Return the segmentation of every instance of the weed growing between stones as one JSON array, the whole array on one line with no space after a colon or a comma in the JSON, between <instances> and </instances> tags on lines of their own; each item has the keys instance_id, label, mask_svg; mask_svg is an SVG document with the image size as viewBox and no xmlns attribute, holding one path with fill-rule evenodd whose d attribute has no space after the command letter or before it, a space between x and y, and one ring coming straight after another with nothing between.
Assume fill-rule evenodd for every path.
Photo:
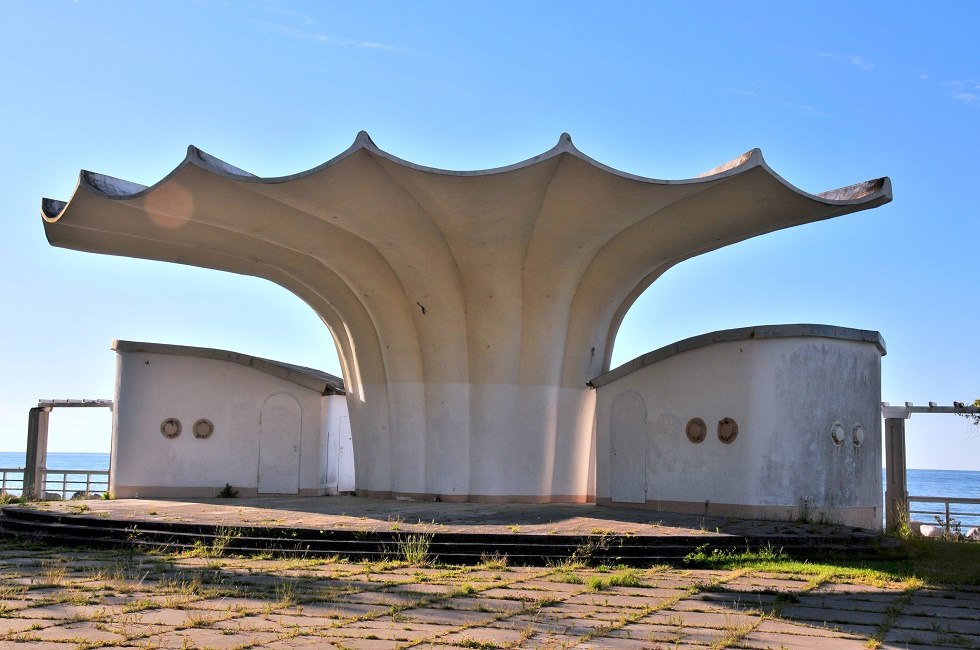
<instances>
[{"instance_id":1,"label":"weed growing between stones","mask_svg":"<svg viewBox=\"0 0 980 650\"><path fill-rule=\"evenodd\" d=\"M429 550L432 538L432 534L420 533L416 533L404 536L398 540L397 553L398 558L409 564L423 566L430 564Z\"/></svg>"}]
</instances>

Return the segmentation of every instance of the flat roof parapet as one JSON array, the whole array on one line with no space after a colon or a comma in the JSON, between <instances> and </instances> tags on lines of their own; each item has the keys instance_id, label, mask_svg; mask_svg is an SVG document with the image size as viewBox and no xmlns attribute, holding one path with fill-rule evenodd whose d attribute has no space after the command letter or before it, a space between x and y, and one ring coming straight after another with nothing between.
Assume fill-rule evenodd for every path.
<instances>
[{"instance_id":1,"label":"flat roof parapet","mask_svg":"<svg viewBox=\"0 0 980 650\"><path fill-rule=\"evenodd\" d=\"M98 407L113 408L113 400L107 399L38 399L38 408L71 407Z\"/></svg>"},{"instance_id":2,"label":"flat roof parapet","mask_svg":"<svg viewBox=\"0 0 980 650\"><path fill-rule=\"evenodd\" d=\"M319 392L324 395L345 394L343 379L319 370L220 349L189 346L120 340L114 340L110 349L118 353L130 352L189 357L230 362L246 366Z\"/></svg>"},{"instance_id":3,"label":"flat roof parapet","mask_svg":"<svg viewBox=\"0 0 980 650\"><path fill-rule=\"evenodd\" d=\"M642 355L592 379L587 385L596 388L608 384L645 367L681 353L718 343L758 339L813 337L873 343L882 355L886 354L885 342L879 332L837 326L817 324L787 324L785 325L765 325L723 330L690 337Z\"/></svg>"}]
</instances>

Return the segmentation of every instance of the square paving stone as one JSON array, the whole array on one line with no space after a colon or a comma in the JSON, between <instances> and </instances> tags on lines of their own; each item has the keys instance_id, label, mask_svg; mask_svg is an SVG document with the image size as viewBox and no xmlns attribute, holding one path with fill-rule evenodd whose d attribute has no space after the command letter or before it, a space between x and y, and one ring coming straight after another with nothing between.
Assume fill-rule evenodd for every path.
<instances>
[{"instance_id":1,"label":"square paving stone","mask_svg":"<svg viewBox=\"0 0 980 650\"><path fill-rule=\"evenodd\" d=\"M206 648L218 650L224 650L239 647L250 638L262 640L274 641L279 635L257 632L250 636L228 635L219 630L188 629L169 632L141 639L138 645L155 648Z\"/></svg>"},{"instance_id":2,"label":"square paving stone","mask_svg":"<svg viewBox=\"0 0 980 650\"><path fill-rule=\"evenodd\" d=\"M980 604L974 606L970 603L966 602L948 601L948 604L943 605L923 604L921 601L917 603L914 601L901 610L904 615L961 619L972 620L980 620Z\"/></svg>"},{"instance_id":3,"label":"square paving stone","mask_svg":"<svg viewBox=\"0 0 980 650\"><path fill-rule=\"evenodd\" d=\"M770 609L774 599L754 599L749 595L739 595L720 593L715 593L706 598L700 597L706 594L700 594L683 599L671 605L671 609L681 611L702 611L735 612L750 610L766 611Z\"/></svg>"},{"instance_id":4,"label":"square paving stone","mask_svg":"<svg viewBox=\"0 0 980 650\"><path fill-rule=\"evenodd\" d=\"M0 600L0 611L7 615L14 611L22 609L31 605L30 601L16 600Z\"/></svg>"},{"instance_id":5,"label":"square paving stone","mask_svg":"<svg viewBox=\"0 0 980 650\"><path fill-rule=\"evenodd\" d=\"M32 633L35 638L46 641L65 641L72 640L94 642L118 642L127 639L123 635L97 627L95 623L87 622L80 622L46 627Z\"/></svg>"},{"instance_id":6,"label":"square paving stone","mask_svg":"<svg viewBox=\"0 0 980 650\"><path fill-rule=\"evenodd\" d=\"M334 644L324 637L318 636L298 636L294 637L290 637L264 643L261 647L268 650L291 650L294 648L315 648L318 650L339 650L340 646Z\"/></svg>"},{"instance_id":7,"label":"square paving stone","mask_svg":"<svg viewBox=\"0 0 980 650\"><path fill-rule=\"evenodd\" d=\"M24 608L17 611L17 616L21 618L35 618L55 620L103 618L122 613L122 608L99 605L82 605L54 604L37 607Z\"/></svg>"},{"instance_id":8,"label":"square paving stone","mask_svg":"<svg viewBox=\"0 0 980 650\"><path fill-rule=\"evenodd\" d=\"M332 639L328 638L327 641L333 642L346 650L395 650L404 644L400 641L377 639L350 638L338 639Z\"/></svg>"},{"instance_id":9,"label":"square paving stone","mask_svg":"<svg viewBox=\"0 0 980 650\"><path fill-rule=\"evenodd\" d=\"M575 644L579 641L579 637L564 635L559 633L543 632L537 632L527 638L517 647L524 648L557 649L567 647Z\"/></svg>"},{"instance_id":10,"label":"square paving stone","mask_svg":"<svg viewBox=\"0 0 980 650\"><path fill-rule=\"evenodd\" d=\"M16 648L24 647L33 650L68 650L71 646L64 643L49 641L31 640L12 646Z\"/></svg>"},{"instance_id":11,"label":"square paving stone","mask_svg":"<svg viewBox=\"0 0 980 650\"><path fill-rule=\"evenodd\" d=\"M522 639L522 632L518 630L490 627L481 627L477 626L445 635L438 640L443 644L459 646L467 642L474 643L490 643L500 646L516 644Z\"/></svg>"},{"instance_id":12,"label":"square paving stone","mask_svg":"<svg viewBox=\"0 0 980 650\"><path fill-rule=\"evenodd\" d=\"M350 603L361 603L387 605L412 606L432 597L430 594L422 594L415 592L383 591L363 591L343 596L343 602Z\"/></svg>"},{"instance_id":13,"label":"square paving stone","mask_svg":"<svg viewBox=\"0 0 980 650\"><path fill-rule=\"evenodd\" d=\"M499 627L509 629L526 631L530 633L549 633L564 634L569 627L561 621L555 621L551 620L547 617L540 617L535 614L529 615L522 614L498 621L494 621L486 625L486 627Z\"/></svg>"},{"instance_id":14,"label":"square paving stone","mask_svg":"<svg viewBox=\"0 0 980 650\"><path fill-rule=\"evenodd\" d=\"M556 593L572 593L580 591L587 587L583 584L569 583L556 580L553 581L533 579L534 580L527 580L510 583L509 587L516 589L523 589L541 590Z\"/></svg>"},{"instance_id":15,"label":"square paving stone","mask_svg":"<svg viewBox=\"0 0 980 650\"><path fill-rule=\"evenodd\" d=\"M694 627L708 629L722 629L754 625L760 621L760 617L756 615L750 615L733 612L703 612L676 610L672 609L664 611L655 612L639 620L640 623L654 623L662 625L676 625L676 621L681 620L684 627Z\"/></svg>"},{"instance_id":16,"label":"square paving stone","mask_svg":"<svg viewBox=\"0 0 980 650\"><path fill-rule=\"evenodd\" d=\"M774 633L755 630L738 641L737 647L765 650L776 648L790 650L827 650L831 648L835 650L861 650L867 648L867 640L859 639L838 637L830 639L824 637Z\"/></svg>"},{"instance_id":17,"label":"square paving stone","mask_svg":"<svg viewBox=\"0 0 980 650\"><path fill-rule=\"evenodd\" d=\"M618 629L608 632L603 638L638 640L654 643L671 643L680 639L683 635L683 627L674 625L662 625L646 623L632 623Z\"/></svg>"},{"instance_id":18,"label":"square paving stone","mask_svg":"<svg viewBox=\"0 0 980 650\"><path fill-rule=\"evenodd\" d=\"M269 606L270 602L266 600L262 599L238 597L220 597L218 598L211 598L187 602L183 607L190 609L196 609L222 611L233 612L231 613L262 611ZM163 597L153 597L158 602L162 602Z\"/></svg>"},{"instance_id":19,"label":"square paving stone","mask_svg":"<svg viewBox=\"0 0 980 650\"><path fill-rule=\"evenodd\" d=\"M980 636L961 634L949 632L937 632L928 630L901 628L892 628L885 636L885 642L891 644L907 644L922 645L932 647L945 647L976 648L980 647Z\"/></svg>"},{"instance_id":20,"label":"square paving stone","mask_svg":"<svg viewBox=\"0 0 980 650\"><path fill-rule=\"evenodd\" d=\"M420 596L431 595L445 595L455 591L454 587L450 585L427 583L412 583L414 584L396 585L385 590L391 593L403 593L416 594Z\"/></svg>"},{"instance_id":21,"label":"square paving stone","mask_svg":"<svg viewBox=\"0 0 980 650\"><path fill-rule=\"evenodd\" d=\"M566 602L577 604L585 604L609 607L618 607L636 609L647 607L657 604L657 602L645 597L627 596L605 591L599 591L597 592L586 592L570 597Z\"/></svg>"},{"instance_id":22,"label":"square paving stone","mask_svg":"<svg viewBox=\"0 0 980 650\"><path fill-rule=\"evenodd\" d=\"M471 610L436 609L428 608L412 608L398 612L398 618L406 619L415 623L420 622L424 623L429 622L444 625L459 626L477 624L482 624L492 621L495 617L494 613Z\"/></svg>"},{"instance_id":23,"label":"square paving stone","mask_svg":"<svg viewBox=\"0 0 980 650\"><path fill-rule=\"evenodd\" d=\"M566 601L542 607L538 611L554 616L575 616L583 618L594 617L603 618L607 619L611 617L616 618L622 617L624 613L622 608L601 606L597 606L586 603L574 603Z\"/></svg>"},{"instance_id":24,"label":"square paving stone","mask_svg":"<svg viewBox=\"0 0 980 650\"><path fill-rule=\"evenodd\" d=\"M760 591L771 590L779 592L796 592L803 588L807 583L802 580L792 580L760 577L756 575L748 575L739 577L725 583L726 588L750 591Z\"/></svg>"},{"instance_id":25,"label":"square paving stone","mask_svg":"<svg viewBox=\"0 0 980 650\"><path fill-rule=\"evenodd\" d=\"M661 600L675 597L684 591L674 588L649 586L647 587L617 587L613 590L618 594L628 596L642 597L654 602Z\"/></svg>"},{"instance_id":26,"label":"square paving stone","mask_svg":"<svg viewBox=\"0 0 980 650\"><path fill-rule=\"evenodd\" d=\"M136 640L146 637L172 631L173 627L162 625L145 625L129 622L123 619L104 622L99 625L107 630L123 636L130 640L131 643L136 643Z\"/></svg>"},{"instance_id":27,"label":"square paving stone","mask_svg":"<svg viewBox=\"0 0 980 650\"><path fill-rule=\"evenodd\" d=\"M535 601L550 597L550 592L543 590L511 589L512 588L495 588L480 592L485 597L525 601Z\"/></svg>"},{"instance_id":28,"label":"square paving stone","mask_svg":"<svg viewBox=\"0 0 980 650\"><path fill-rule=\"evenodd\" d=\"M475 595L473 596L453 598L443 601L443 604L453 609L461 609L483 611L487 611L492 613L521 611L526 605L523 601L518 601L483 597Z\"/></svg>"},{"instance_id":29,"label":"square paving stone","mask_svg":"<svg viewBox=\"0 0 980 650\"><path fill-rule=\"evenodd\" d=\"M826 626L830 624L853 624L877 627L884 619L884 614L880 612L872 612L856 610L850 607L849 601L841 601L830 607L811 607L795 604L786 606L780 610L779 618L819 623Z\"/></svg>"},{"instance_id":30,"label":"square paving stone","mask_svg":"<svg viewBox=\"0 0 980 650\"><path fill-rule=\"evenodd\" d=\"M0 618L0 635L11 635L16 634L34 629L39 629L55 625L56 621L51 621L23 618Z\"/></svg>"},{"instance_id":31,"label":"square paving stone","mask_svg":"<svg viewBox=\"0 0 980 650\"><path fill-rule=\"evenodd\" d=\"M870 600L861 598L854 598L847 595L830 595L811 592L798 596L798 601L787 606L808 608L831 609L838 609L883 614L890 608L897 598L898 594L887 596L889 597Z\"/></svg>"},{"instance_id":32,"label":"square paving stone","mask_svg":"<svg viewBox=\"0 0 980 650\"><path fill-rule=\"evenodd\" d=\"M893 628L899 628L919 630L927 630L940 633L948 633L980 636L980 621L967 619L949 618L937 616L910 616L904 613L893 622Z\"/></svg>"},{"instance_id":33,"label":"square paving stone","mask_svg":"<svg viewBox=\"0 0 980 650\"><path fill-rule=\"evenodd\" d=\"M851 634L847 632L820 625L816 625L779 619L765 618L756 629L757 632L766 632L776 634L782 634L812 636L818 636L824 638L850 637L855 638L866 638L875 632L877 628L867 628L871 632L866 635L862 634Z\"/></svg>"},{"instance_id":34,"label":"square paving stone","mask_svg":"<svg viewBox=\"0 0 980 650\"><path fill-rule=\"evenodd\" d=\"M271 620L264 615L256 614L217 622L211 626L215 629L239 631L243 632L252 631L283 631L283 625L278 621Z\"/></svg>"},{"instance_id":35,"label":"square paving stone","mask_svg":"<svg viewBox=\"0 0 980 650\"><path fill-rule=\"evenodd\" d=\"M912 602L931 602L931 598L941 601L950 601L969 602L980 606L980 592L969 590L965 587L955 591L946 590L922 589L915 592L912 598Z\"/></svg>"},{"instance_id":36,"label":"square paving stone","mask_svg":"<svg viewBox=\"0 0 980 650\"><path fill-rule=\"evenodd\" d=\"M601 637L585 641L570 647L576 650L648 650L659 648L673 648L673 645L664 643L659 645L655 644L650 641L646 641L615 637Z\"/></svg>"},{"instance_id":37,"label":"square paving stone","mask_svg":"<svg viewBox=\"0 0 980 650\"><path fill-rule=\"evenodd\" d=\"M891 593L897 596L903 591L899 588L884 588L871 585L859 584L837 583L825 582L811 591L811 593L833 593L874 594Z\"/></svg>"},{"instance_id":38,"label":"square paving stone","mask_svg":"<svg viewBox=\"0 0 980 650\"><path fill-rule=\"evenodd\" d=\"M154 624L175 627L181 627L193 625L198 626L209 626L219 621L232 617L230 613L202 610L157 609L131 613L133 623L147 625Z\"/></svg>"},{"instance_id":39,"label":"square paving stone","mask_svg":"<svg viewBox=\"0 0 980 650\"><path fill-rule=\"evenodd\" d=\"M362 617L368 615L374 615L391 610L390 606L377 604L337 602L331 603L307 603L293 609L294 613L299 616L311 618L319 618L334 621L338 619L348 619ZM275 612L279 616L283 616L283 612Z\"/></svg>"}]
</instances>

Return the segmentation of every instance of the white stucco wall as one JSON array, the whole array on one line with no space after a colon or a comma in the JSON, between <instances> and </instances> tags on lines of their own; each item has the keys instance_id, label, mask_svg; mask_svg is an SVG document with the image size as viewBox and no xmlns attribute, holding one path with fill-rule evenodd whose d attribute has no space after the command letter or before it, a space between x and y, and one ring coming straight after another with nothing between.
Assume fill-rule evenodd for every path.
<instances>
[{"instance_id":1,"label":"white stucco wall","mask_svg":"<svg viewBox=\"0 0 980 650\"><path fill-rule=\"evenodd\" d=\"M243 496L255 495L261 486L278 493L321 494L329 491L329 464L321 428L328 420L326 413L339 422L344 396L323 396L321 392L248 366L224 360L137 351L120 351L117 358L117 378L111 462L113 469L110 491L118 497L185 496L214 496L228 482ZM193 435L192 425L203 417L215 424L211 437L200 440ZM183 430L172 440L161 434L161 423L168 418L178 418ZM279 427L272 434L263 441L263 425L268 433L270 425ZM260 422L265 404L265 423ZM265 474L260 481L260 466Z\"/></svg>"},{"instance_id":2,"label":"white stucco wall","mask_svg":"<svg viewBox=\"0 0 980 650\"><path fill-rule=\"evenodd\" d=\"M631 503L661 510L783 519L806 517L872 528L881 527L880 358L884 350L877 333L820 326L776 326L714 333L686 341L643 357L597 379L596 448L596 494L598 503ZM691 443L685 432L688 421L698 416L707 424L707 435L702 443ZM716 430L721 419L733 418L738 426L738 436L730 445L720 441ZM842 444L835 444L831 433L836 423L844 434ZM853 432L858 425L864 432L861 446L854 444Z\"/></svg>"}]
</instances>

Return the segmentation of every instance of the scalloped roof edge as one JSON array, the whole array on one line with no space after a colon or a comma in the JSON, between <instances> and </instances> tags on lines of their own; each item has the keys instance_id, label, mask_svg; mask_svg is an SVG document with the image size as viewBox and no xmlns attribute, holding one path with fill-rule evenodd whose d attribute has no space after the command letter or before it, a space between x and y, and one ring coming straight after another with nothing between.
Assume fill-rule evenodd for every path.
<instances>
[{"instance_id":1,"label":"scalloped roof edge","mask_svg":"<svg viewBox=\"0 0 980 650\"><path fill-rule=\"evenodd\" d=\"M186 165L193 165L213 174L237 181L263 183L280 183L317 174L363 151L417 172L454 176L481 176L514 172L561 155L572 155L600 171L638 182L665 185L712 182L760 167L793 192L828 205L850 205L878 200L884 204L892 199L891 182L887 176L813 194L804 191L777 175L766 162L760 149L755 148L690 179L667 180L645 177L621 171L599 162L578 150L568 133L562 133L557 142L552 148L538 155L507 166L471 171L448 170L420 165L393 155L379 148L367 132L361 130L347 149L331 159L310 169L286 176L272 177L259 177L206 152L192 145L188 146L184 159L173 170L152 186L148 186L85 170L80 171L78 186L106 199L129 200L146 193L163 184ZM42 198L41 214L46 220L56 221L66 208L70 201Z\"/></svg>"}]
</instances>

